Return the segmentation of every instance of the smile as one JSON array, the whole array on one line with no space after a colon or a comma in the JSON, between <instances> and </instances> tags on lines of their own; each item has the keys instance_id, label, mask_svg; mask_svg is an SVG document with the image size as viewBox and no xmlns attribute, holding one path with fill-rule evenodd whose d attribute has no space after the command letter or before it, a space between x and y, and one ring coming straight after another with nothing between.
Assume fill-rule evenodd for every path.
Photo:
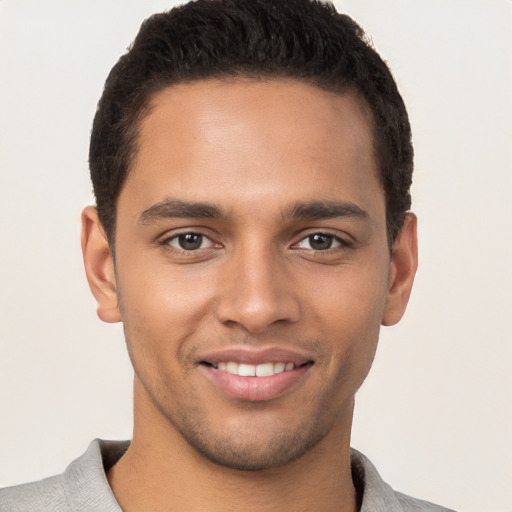
<instances>
[{"instance_id":1,"label":"smile","mask_svg":"<svg viewBox=\"0 0 512 512\"><path fill-rule=\"evenodd\" d=\"M213 365L214 368L235 375L243 377L269 377L284 372L293 370L296 365L292 362L276 362L278 363L268 362L256 365L251 364L239 363L232 361L227 362L219 362L217 365Z\"/></svg>"},{"instance_id":2,"label":"smile","mask_svg":"<svg viewBox=\"0 0 512 512\"><path fill-rule=\"evenodd\" d=\"M218 392L225 396L244 401L266 401L274 399L291 392L296 389L306 381L311 369L314 365L314 361L306 356L284 350L275 349L259 351L232 349L209 355L201 360L197 367Z\"/></svg>"}]
</instances>

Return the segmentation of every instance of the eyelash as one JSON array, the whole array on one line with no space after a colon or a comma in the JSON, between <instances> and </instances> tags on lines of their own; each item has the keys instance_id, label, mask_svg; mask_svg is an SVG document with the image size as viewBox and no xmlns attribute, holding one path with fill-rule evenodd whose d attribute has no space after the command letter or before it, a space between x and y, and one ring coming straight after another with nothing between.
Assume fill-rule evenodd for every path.
<instances>
[{"instance_id":1,"label":"eyelash","mask_svg":"<svg viewBox=\"0 0 512 512\"><path fill-rule=\"evenodd\" d=\"M299 244L315 236L323 236L331 239L331 243L336 242L338 245L334 247L330 247L326 249L315 249L311 247L310 251L317 255L327 255L349 249L353 246L353 243L344 238L328 232L318 231L320 232L313 232L303 237L295 244L294 244L293 248L298 247L296 248L300 250Z\"/></svg>"},{"instance_id":2,"label":"eyelash","mask_svg":"<svg viewBox=\"0 0 512 512\"><path fill-rule=\"evenodd\" d=\"M220 244L216 244L211 237L203 233L196 231L187 231L178 233L164 239L160 243L164 248L180 255L189 256L197 255L199 251L203 251L208 250L215 247L200 248L194 249L189 250L178 247L174 247L171 243L172 241L179 240L179 238L190 235L194 235L201 238L201 245L204 243L205 239L210 241L211 245L220 247Z\"/></svg>"},{"instance_id":3,"label":"eyelash","mask_svg":"<svg viewBox=\"0 0 512 512\"><path fill-rule=\"evenodd\" d=\"M203 233L194 231L186 231L178 233L166 238L159 243L167 249L177 254L188 256L197 255L201 251L205 251L222 246L214 242L211 237ZM337 243L338 245L334 247L329 247L325 249L315 249L311 246L307 251L316 255L327 255L349 249L353 247L353 243L332 233L320 231L316 231L302 237L299 241L293 244L291 248L295 250L300 250L299 244L309 240L311 245L311 238L317 236L321 236L329 238L331 243ZM181 237L193 235L201 238L201 246L204 242L206 238L214 246L187 250L170 244Z\"/></svg>"}]
</instances>

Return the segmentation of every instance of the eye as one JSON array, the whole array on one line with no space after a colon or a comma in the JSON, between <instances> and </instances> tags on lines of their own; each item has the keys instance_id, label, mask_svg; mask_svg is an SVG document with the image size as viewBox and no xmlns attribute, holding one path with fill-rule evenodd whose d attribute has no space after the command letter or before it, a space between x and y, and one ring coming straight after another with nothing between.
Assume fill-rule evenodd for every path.
<instances>
[{"instance_id":1,"label":"eye","mask_svg":"<svg viewBox=\"0 0 512 512\"><path fill-rule=\"evenodd\" d=\"M344 241L334 235L322 233L314 233L301 240L296 246L301 249L306 249L318 251L324 251L347 245Z\"/></svg>"},{"instance_id":2,"label":"eye","mask_svg":"<svg viewBox=\"0 0 512 512\"><path fill-rule=\"evenodd\" d=\"M205 249L210 247L214 244L207 236L197 233L187 232L189 233L182 233L171 238L166 241L166 243L176 249L184 251L193 251L201 249Z\"/></svg>"}]
</instances>

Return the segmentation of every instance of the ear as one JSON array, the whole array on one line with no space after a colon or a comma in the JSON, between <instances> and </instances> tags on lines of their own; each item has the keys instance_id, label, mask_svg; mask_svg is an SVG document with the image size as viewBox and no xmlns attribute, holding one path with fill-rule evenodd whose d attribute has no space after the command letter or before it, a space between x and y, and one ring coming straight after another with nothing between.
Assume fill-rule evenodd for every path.
<instances>
[{"instance_id":1,"label":"ear","mask_svg":"<svg viewBox=\"0 0 512 512\"><path fill-rule=\"evenodd\" d=\"M120 322L121 318L118 305L117 291L113 259L103 227L99 219L96 208L89 206L83 210L81 218L82 223L81 236L81 244L86 274L90 288L98 304L97 313L101 320L107 322Z\"/></svg>"},{"instance_id":2,"label":"ear","mask_svg":"<svg viewBox=\"0 0 512 512\"><path fill-rule=\"evenodd\" d=\"M405 311L410 295L418 264L417 241L417 217L412 213L408 213L402 228L395 241L391 260L388 284L388 292L382 321L382 325L388 326L396 324L402 317Z\"/></svg>"}]
</instances>

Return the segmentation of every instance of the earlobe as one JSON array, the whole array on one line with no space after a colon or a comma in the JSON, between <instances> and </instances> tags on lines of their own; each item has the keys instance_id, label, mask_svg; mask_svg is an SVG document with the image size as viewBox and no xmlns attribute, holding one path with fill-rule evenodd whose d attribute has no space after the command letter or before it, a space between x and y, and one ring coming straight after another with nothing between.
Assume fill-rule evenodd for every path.
<instances>
[{"instance_id":1,"label":"earlobe","mask_svg":"<svg viewBox=\"0 0 512 512\"><path fill-rule=\"evenodd\" d=\"M410 295L418 263L417 238L417 217L412 213L408 213L403 226L395 241L391 262L388 285L388 293L384 313L382 320L382 325L388 326L396 324L402 317L405 311Z\"/></svg>"},{"instance_id":2,"label":"earlobe","mask_svg":"<svg viewBox=\"0 0 512 512\"><path fill-rule=\"evenodd\" d=\"M117 291L113 259L103 227L98 217L96 208L89 206L83 210L81 218L82 223L81 234L81 243L85 269L88 282L91 290L98 304L97 311L99 318L106 322L120 322L121 318L118 305Z\"/></svg>"}]
</instances>

